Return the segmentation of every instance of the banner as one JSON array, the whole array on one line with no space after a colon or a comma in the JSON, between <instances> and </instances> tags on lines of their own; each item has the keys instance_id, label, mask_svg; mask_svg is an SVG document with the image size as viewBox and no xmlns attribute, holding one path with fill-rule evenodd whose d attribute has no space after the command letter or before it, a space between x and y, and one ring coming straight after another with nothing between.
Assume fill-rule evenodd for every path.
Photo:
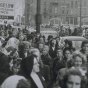
<instances>
[{"instance_id":1,"label":"banner","mask_svg":"<svg viewBox=\"0 0 88 88\"><path fill-rule=\"evenodd\" d=\"M15 4L11 2L9 2L1 1L0 4L0 19L14 19L15 6Z\"/></svg>"}]
</instances>

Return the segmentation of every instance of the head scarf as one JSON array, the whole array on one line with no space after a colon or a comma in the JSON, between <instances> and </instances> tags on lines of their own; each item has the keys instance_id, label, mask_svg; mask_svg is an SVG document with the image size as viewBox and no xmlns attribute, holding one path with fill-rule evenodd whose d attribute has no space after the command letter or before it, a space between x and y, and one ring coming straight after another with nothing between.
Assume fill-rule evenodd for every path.
<instances>
[{"instance_id":1,"label":"head scarf","mask_svg":"<svg viewBox=\"0 0 88 88\"><path fill-rule=\"evenodd\" d=\"M1 88L16 88L17 86L17 85L21 79L26 80L23 76L19 76L16 75L8 77L3 83L2 82Z\"/></svg>"}]
</instances>

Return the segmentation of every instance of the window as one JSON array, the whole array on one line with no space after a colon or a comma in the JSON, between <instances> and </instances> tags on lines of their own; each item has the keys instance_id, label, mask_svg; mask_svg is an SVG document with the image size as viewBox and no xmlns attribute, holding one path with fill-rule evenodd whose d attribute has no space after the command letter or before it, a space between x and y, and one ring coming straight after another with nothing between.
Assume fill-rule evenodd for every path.
<instances>
[{"instance_id":1,"label":"window","mask_svg":"<svg viewBox=\"0 0 88 88\"><path fill-rule=\"evenodd\" d=\"M84 8L83 11L83 15L86 15L86 8Z\"/></svg>"},{"instance_id":2,"label":"window","mask_svg":"<svg viewBox=\"0 0 88 88\"><path fill-rule=\"evenodd\" d=\"M46 7L46 2L44 2L44 7Z\"/></svg>"},{"instance_id":3,"label":"window","mask_svg":"<svg viewBox=\"0 0 88 88\"><path fill-rule=\"evenodd\" d=\"M67 7L68 9L70 5L68 4L70 3L67 3Z\"/></svg>"},{"instance_id":4,"label":"window","mask_svg":"<svg viewBox=\"0 0 88 88\"><path fill-rule=\"evenodd\" d=\"M86 8L86 3L88 2L84 1L84 5Z\"/></svg>"},{"instance_id":5,"label":"window","mask_svg":"<svg viewBox=\"0 0 88 88\"><path fill-rule=\"evenodd\" d=\"M67 10L67 14L69 14L69 10Z\"/></svg>"},{"instance_id":6,"label":"window","mask_svg":"<svg viewBox=\"0 0 88 88\"><path fill-rule=\"evenodd\" d=\"M62 14L64 14L64 10L62 10Z\"/></svg>"},{"instance_id":7,"label":"window","mask_svg":"<svg viewBox=\"0 0 88 88\"><path fill-rule=\"evenodd\" d=\"M62 9L62 14L65 14L64 7Z\"/></svg>"},{"instance_id":8,"label":"window","mask_svg":"<svg viewBox=\"0 0 88 88\"><path fill-rule=\"evenodd\" d=\"M77 8L78 4L76 0L75 3L75 8Z\"/></svg>"},{"instance_id":9,"label":"window","mask_svg":"<svg viewBox=\"0 0 88 88\"><path fill-rule=\"evenodd\" d=\"M73 17L70 17L70 24L73 24Z\"/></svg>"},{"instance_id":10,"label":"window","mask_svg":"<svg viewBox=\"0 0 88 88\"><path fill-rule=\"evenodd\" d=\"M74 25L77 25L77 18L74 18Z\"/></svg>"},{"instance_id":11,"label":"window","mask_svg":"<svg viewBox=\"0 0 88 88\"><path fill-rule=\"evenodd\" d=\"M49 12L52 13L52 6L50 4L49 8Z\"/></svg>"},{"instance_id":12,"label":"window","mask_svg":"<svg viewBox=\"0 0 88 88\"><path fill-rule=\"evenodd\" d=\"M44 13L46 13L46 8L44 8Z\"/></svg>"},{"instance_id":13,"label":"window","mask_svg":"<svg viewBox=\"0 0 88 88\"><path fill-rule=\"evenodd\" d=\"M55 13L59 12L58 11L57 7L55 7Z\"/></svg>"},{"instance_id":14,"label":"window","mask_svg":"<svg viewBox=\"0 0 88 88\"><path fill-rule=\"evenodd\" d=\"M49 19L53 18L51 17L53 16L49 16Z\"/></svg>"},{"instance_id":15,"label":"window","mask_svg":"<svg viewBox=\"0 0 88 88\"><path fill-rule=\"evenodd\" d=\"M46 15L44 15L44 18L46 18Z\"/></svg>"},{"instance_id":16,"label":"window","mask_svg":"<svg viewBox=\"0 0 88 88\"><path fill-rule=\"evenodd\" d=\"M73 9L73 1L71 1L71 6Z\"/></svg>"},{"instance_id":17,"label":"window","mask_svg":"<svg viewBox=\"0 0 88 88\"><path fill-rule=\"evenodd\" d=\"M66 21L69 25L69 17L66 17Z\"/></svg>"}]
</instances>

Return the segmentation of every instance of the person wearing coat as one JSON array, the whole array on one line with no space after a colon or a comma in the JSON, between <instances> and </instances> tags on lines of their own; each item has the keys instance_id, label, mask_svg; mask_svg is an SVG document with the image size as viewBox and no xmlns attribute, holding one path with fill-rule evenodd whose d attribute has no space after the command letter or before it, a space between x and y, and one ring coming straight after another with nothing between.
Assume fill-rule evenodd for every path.
<instances>
[{"instance_id":1,"label":"person wearing coat","mask_svg":"<svg viewBox=\"0 0 88 88\"><path fill-rule=\"evenodd\" d=\"M14 75L9 77L2 83L2 84L0 88L31 88L31 84L27 81L27 79L22 76Z\"/></svg>"},{"instance_id":2,"label":"person wearing coat","mask_svg":"<svg viewBox=\"0 0 88 88\"><path fill-rule=\"evenodd\" d=\"M22 60L21 65L21 72L20 70L19 75L23 76L31 82L31 88L46 88L45 83L41 75L39 73L38 75L39 69L39 65L37 59L35 55L31 55L27 57Z\"/></svg>"},{"instance_id":3,"label":"person wearing coat","mask_svg":"<svg viewBox=\"0 0 88 88\"><path fill-rule=\"evenodd\" d=\"M0 52L0 86L9 75L8 72L9 74L10 68L8 61L8 56L7 56Z\"/></svg>"},{"instance_id":4,"label":"person wearing coat","mask_svg":"<svg viewBox=\"0 0 88 88\"><path fill-rule=\"evenodd\" d=\"M52 58L53 60L56 56L56 39L53 38L51 41L49 50L49 54Z\"/></svg>"}]
</instances>

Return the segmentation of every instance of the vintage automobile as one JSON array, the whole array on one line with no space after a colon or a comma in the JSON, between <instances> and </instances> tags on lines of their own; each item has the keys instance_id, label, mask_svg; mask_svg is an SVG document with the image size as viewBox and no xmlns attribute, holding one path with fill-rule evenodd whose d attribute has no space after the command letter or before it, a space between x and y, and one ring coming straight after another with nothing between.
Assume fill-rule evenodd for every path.
<instances>
[{"instance_id":1,"label":"vintage automobile","mask_svg":"<svg viewBox=\"0 0 88 88\"><path fill-rule=\"evenodd\" d=\"M66 36L64 37L60 37L60 41L61 39L63 41L67 39L68 40L72 41L73 47L74 47L78 50L82 48L81 47L82 41L87 40L88 40L88 39L85 38L81 36Z\"/></svg>"}]
</instances>

